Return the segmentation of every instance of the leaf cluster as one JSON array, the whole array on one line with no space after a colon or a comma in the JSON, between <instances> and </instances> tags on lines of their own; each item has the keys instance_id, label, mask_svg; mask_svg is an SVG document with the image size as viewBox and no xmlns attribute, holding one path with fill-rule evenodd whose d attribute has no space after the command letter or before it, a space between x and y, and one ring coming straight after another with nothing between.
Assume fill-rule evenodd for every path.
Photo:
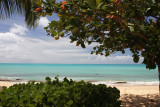
<instances>
[{"instance_id":1,"label":"leaf cluster","mask_svg":"<svg viewBox=\"0 0 160 107\"><path fill-rule=\"evenodd\" d=\"M102 84L96 85L82 81L78 82L72 81L74 80L69 80L65 77L63 81L60 81L56 76L55 80L51 81L50 77L46 77L46 82L34 83L36 82L29 82L26 84L16 84L8 88L8 90L5 86L1 92L0 90L0 106L11 107L18 107L16 106L23 107L27 106L32 107L120 107L121 101L119 100L120 96L120 92L117 88L107 87L105 87L107 86Z\"/></svg>"},{"instance_id":2,"label":"leaf cluster","mask_svg":"<svg viewBox=\"0 0 160 107\"><path fill-rule=\"evenodd\" d=\"M42 14L56 13L59 18L59 21L52 20L48 27L45 27L47 33L53 37L57 38L67 36L69 36L71 43L76 42L76 45L85 48L87 44L91 44L96 42L98 45L93 48L91 54L102 55L108 56L120 50L124 54L126 49L130 49L133 55L133 60L136 64L138 62L141 55L144 59L143 63L147 65L145 66L150 69L156 69L157 60L159 60L160 52L160 1L158 0L115 0L65 0L64 9L60 7L64 3L56 3L58 2L50 3L47 1L43 3L43 10ZM48 12L50 8L52 11Z\"/></svg>"}]
</instances>

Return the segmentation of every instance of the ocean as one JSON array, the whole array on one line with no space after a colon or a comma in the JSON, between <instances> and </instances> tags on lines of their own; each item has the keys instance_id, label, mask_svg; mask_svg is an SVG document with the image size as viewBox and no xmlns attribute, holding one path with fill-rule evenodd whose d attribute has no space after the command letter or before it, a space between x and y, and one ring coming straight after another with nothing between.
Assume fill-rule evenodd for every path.
<instances>
[{"instance_id":1,"label":"ocean","mask_svg":"<svg viewBox=\"0 0 160 107\"><path fill-rule=\"evenodd\" d=\"M141 64L25 64L5 63L1 63L0 66L0 80L13 80L20 79L23 81L33 80L40 81L44 81L46 76L47 77L51 77L53 79L58 75L60 80L61 80L65 77L69 78L67 79L72 79L77 81L82 80L87 81L91 81L96 84L101 83L103 83L109 85L114 84L118 82L126 82L126 84L130 84L132 85L137 84L154 85L158 85L158 68L153 70L150 70L146 69L145 65Z\"/></svg>"}]
</instances>

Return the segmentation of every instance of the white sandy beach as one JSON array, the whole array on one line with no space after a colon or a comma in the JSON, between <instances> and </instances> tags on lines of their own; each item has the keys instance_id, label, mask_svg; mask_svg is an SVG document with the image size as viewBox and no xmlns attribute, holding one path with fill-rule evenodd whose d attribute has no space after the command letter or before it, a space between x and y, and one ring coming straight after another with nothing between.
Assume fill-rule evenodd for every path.
<instances>
[{"instance_id":1,"label":"white sandy beach","mask_svg":"<svg viewBox=\"0 0 160 107\"><path fill-rule=\"evenodd\" d=\"M122 101L122 105L120 106L125 107L160 107L160 99L159 90L159 86L155 85L133 85L135 86L127 85L129 86L123 85L118 85L114 87L117 87L120 91L121 98L120 98Z\"/></svg>"},{"instance_id":2,"label":"white sandy beach","mask_svg":"<svg viewBox=\"0 0 160 107\"><path fill-rule=\"evenodd\" d=\"M126 94L143 95L152 94L159 94L159 90L158 86L154 85L131 85L133 86L129 85L116 85L118 86L114 86L116 87L120 90L121 94L120 92L121 95Z\"/></svg>"},{"instance_id":3,"label":"white sandy beach","mask_svg":"<svg viewBox=\"0 0 160 107\"><path fill-rule=\"evenodd\" d=\"M134 86L128 85L115 85L115 87L117 87L120 91L121 98L120 98L122 101L122 105L120 106L125 107L160 107L160 99L159 90L157 85L132 85ZM4 86L8 87L14 84L15 84L15 82L1 81L0 83L0 87Z\"/></svg>"},{"instance_id":4,"label":"white sandy beach","mask_svg":"<svg viewBox=\"0 0 160 107\"><path fill-rule=\"evenodd\" d=\"M4 86L9 87L13 85L14 84L16 84L12 82L0 81L0 85L1 87Z\"/></svg>"}]
</instances>

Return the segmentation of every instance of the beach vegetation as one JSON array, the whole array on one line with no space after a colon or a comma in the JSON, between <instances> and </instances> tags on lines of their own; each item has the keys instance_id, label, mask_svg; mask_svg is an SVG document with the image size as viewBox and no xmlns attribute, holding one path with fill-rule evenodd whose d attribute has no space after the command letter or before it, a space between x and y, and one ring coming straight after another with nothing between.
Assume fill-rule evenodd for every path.
<instances>
[{"instance_id":1,"label":"beach vegetation","mask_svg":"<svg viewBox=\"0 0 160 107\"><path fill-rule=\"evenodd\" d=\"M107 86L103 84L95 85L87 82L81 81L77 82L70 79L64 78L61 82L56 76L54 80L52 82L51 78L47 77L46 78L46 82L42 82L38 83L34 82L35 81L21 84L16 84L8 88L4 87L3 88L0 92L0 106L5 107L27 107L25 106L32 107L120 107L121 103L120 99L119 101L120 96L120 92L117 88L113 87L105 87Z\"/></svg>"}]
</instances>

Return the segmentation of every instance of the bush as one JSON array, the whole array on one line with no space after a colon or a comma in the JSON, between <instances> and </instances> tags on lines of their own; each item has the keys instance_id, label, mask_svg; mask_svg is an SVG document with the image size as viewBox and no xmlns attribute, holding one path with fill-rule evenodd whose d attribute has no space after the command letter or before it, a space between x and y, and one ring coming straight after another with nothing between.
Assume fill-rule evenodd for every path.
<instances>
[{"instance_id":1,"label":"bush","mask_svg":"<svg viewBox=\"0 0 160 107\"><path fill-rule=\"evenodd\" d=\"M44 84L43 82L37 83L33 82L29 82L26 84L16 84L8 88L4 87L3 86L3 90L0 91L0 106L6 106L10 107L15 106L26 107L24 106L31 107L119 107L121 103L120 99L119 101L120 96L120 92L117 88L107 87L105 86L107 85L101 85L103 84L96 85L82 81L78 82L72 81L74 80L69 80L65 77L63 81L60 81L56 76L55 80L51 81L50 77L46 77L46 81Z\"/></svg>"}]
</instances>

